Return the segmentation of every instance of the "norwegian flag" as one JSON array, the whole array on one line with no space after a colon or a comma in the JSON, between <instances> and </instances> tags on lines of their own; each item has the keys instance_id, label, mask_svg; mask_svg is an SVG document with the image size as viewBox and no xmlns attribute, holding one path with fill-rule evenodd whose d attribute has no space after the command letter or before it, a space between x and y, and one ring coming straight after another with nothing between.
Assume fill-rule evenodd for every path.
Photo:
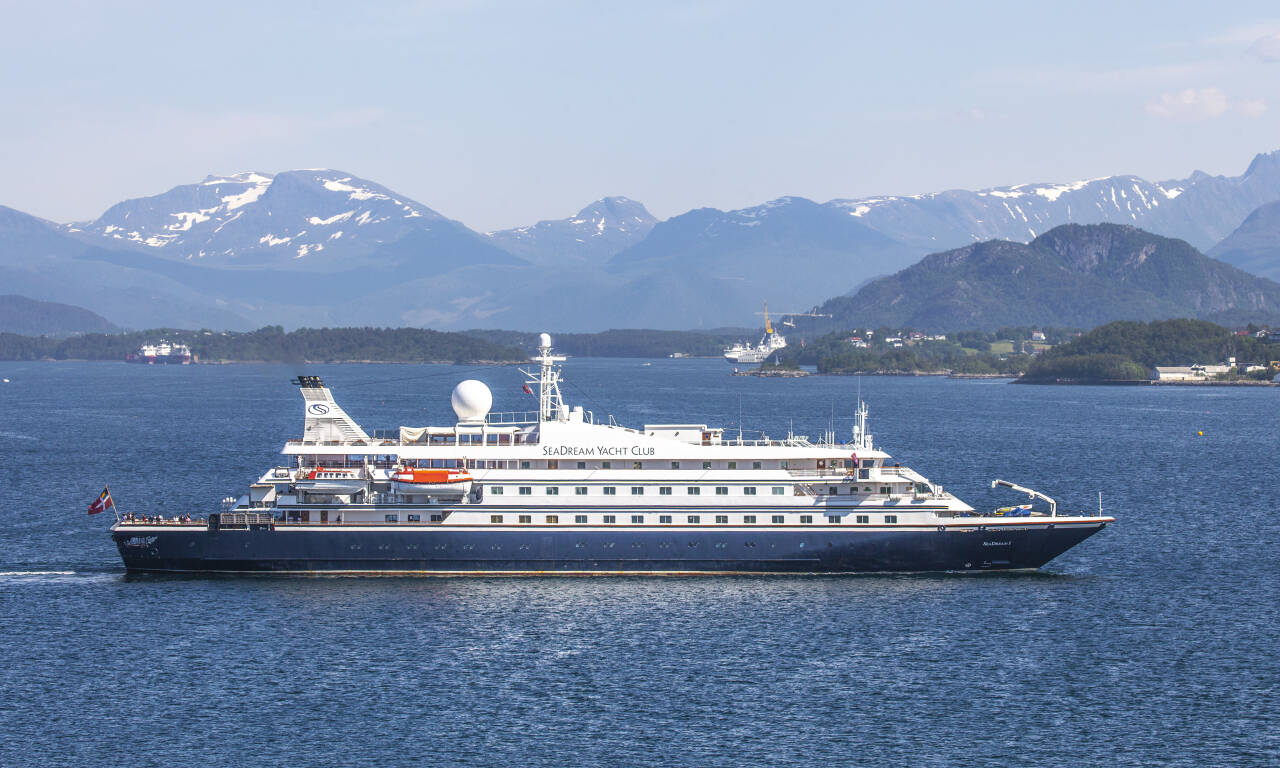
<instances>
[{"instance_id":1,"label":"norwegian flag","mask_svg":"<svg viewBox=\"0 0 1280 768\"><path fill-rule=\"evenodd\" d=\"M522 385L522 389L525 394L533 395L534 393L530 386L526 383Z\"/></svg>"},{"instance_id":2,"label":"norwegian flag","mask_svg":"<svg viewBox=\"0 0 1280 768\"><path fill-rule=\"evenodd\" d=\"M104 489L98 498L88 506L88 515L100 514L108 508L114 508L114 502L109 491L109 487L104 487Z\"/></svg>"}]
</instances>

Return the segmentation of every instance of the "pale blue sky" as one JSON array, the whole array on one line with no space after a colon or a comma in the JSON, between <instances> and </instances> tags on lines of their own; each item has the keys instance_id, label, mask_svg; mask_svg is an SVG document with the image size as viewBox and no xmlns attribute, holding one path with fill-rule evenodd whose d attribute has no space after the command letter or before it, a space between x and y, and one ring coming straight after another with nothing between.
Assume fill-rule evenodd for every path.
<instances>
[{"instance_id":1,"label":"pale blue sky","mask_svg":"<svg viewBox=\"0 0 1280 768\"><path fill-rule=\"evenodd\" d=\"M616 193L639 199L662 219L695 207L736 208L791 194L819 200L1134 173L1154 179L1185 176L1193 170L1238 175L1256 152L1280 149L1280 7L1273 2L872 3L776 2L437 2L67 3L0 3L0 160L0 203L58 221L95 217L111 203L234 171L334 167L380 182L481 231L567 216L593 199Z\"/></svg>"}]
</instances>

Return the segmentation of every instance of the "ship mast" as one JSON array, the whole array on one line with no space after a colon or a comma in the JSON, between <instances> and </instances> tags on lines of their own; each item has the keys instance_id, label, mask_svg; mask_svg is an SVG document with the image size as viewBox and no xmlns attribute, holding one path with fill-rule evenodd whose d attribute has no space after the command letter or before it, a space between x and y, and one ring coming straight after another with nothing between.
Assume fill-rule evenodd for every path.
<instances>
[{"instance_id":1,"label":"ship mast","mask_svg":"<svg viewBox=\"0 0 1280 768\"><path fill-rule=\"evenodd\" d=\"M551 336L547 333L541 333L539 339L539 355L531 359L541 364L537 377L527 371L522 371L532 381L536 380L539 388L539 421L564 420L567 416L567 410L563 402L559 387L560 372L556 364L567 360L564 356L551 355Z\"/></svg>"}]
</instances>

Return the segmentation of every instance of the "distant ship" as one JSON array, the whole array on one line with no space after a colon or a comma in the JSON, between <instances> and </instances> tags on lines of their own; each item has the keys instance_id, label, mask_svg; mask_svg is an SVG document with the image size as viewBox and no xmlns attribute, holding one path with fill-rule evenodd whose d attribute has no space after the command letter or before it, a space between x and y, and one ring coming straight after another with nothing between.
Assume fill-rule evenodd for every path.
<instances>
[{"instance_id":1,"label":"distant ship","mask_svg":"<svg viewBox=\"0 0 1280 768\"><path fill-rule=\"evenodd\" d=\"M173 344L166 341L161 341L156 344L144 344L136 350L127 354L125 359L127 363L150 364L176 364L187 365L192 363L193 356L189 346L182 344Z\"/></svg>"},{"instance_id":2,"label":"distant ship","mask_svg":"<svg viewBox=\"0 0 1280 768\"><path fill-rule=\"evenodd\" d=\"M723 356L728 362L738 364L757 364L763 362L776 351L783 349L787 346L786 339L782 334L776 333L771 323L766 302L764 311L765 323L765 333L759 344L752 346L744 342L739 342L723 350Z\"/></svg>"},{"instance_id":3,"label":"distant ship","mask_svg":"<svg viewBox=\"0 0 1280 768\"><path fill-rule=\"evenodd\" d=\"M787 344L785 336L775 331L771 323L766 301L764 305L765 332L760 342L753 347L745 342L739 342L723 350L723 356L728 362L736 364L757 364L762 363L779 350L786 348ZM803 317L820 318L830 318L832 315L807 312L788 312L784 313L775 313L782 317L782 325L795 328L796 324L787 318ZM803 334L801 346L804 347Z\"/></svg>"},{"instance_id":4,"label":"distant ship","mask_svg":"<svg viewBox=\"0 0 1280 768\"><path fill-rule=\"evenodd\" d=\"M298 377L304 420L302 435L284 444L285 461L262 474L241 497L226 497L221 511L194 520L180 508L174 518L125 516L111 530L126 569L132 572L241 572L414 574L775 573L1016 570L1037 568L1106 527L1115 518L1058 511L1057 502L1042 493L998 479L995 483L1043 501L1048 508L1010 507L982 513L874 446L865 404L858 404L849 441L837 441L834 430L815 440L789 433L783 438L736 439L705 423L670 423L631 428L562 401L560 361L544 333L525 387L537 387L538 410L530 413L491 413L492 393L480 380L461 381L450 396L457 423L368 433L346 413L317 376ZM169 512L172 499L158 498L155 507Z\"/></svg>"}]
</instances>

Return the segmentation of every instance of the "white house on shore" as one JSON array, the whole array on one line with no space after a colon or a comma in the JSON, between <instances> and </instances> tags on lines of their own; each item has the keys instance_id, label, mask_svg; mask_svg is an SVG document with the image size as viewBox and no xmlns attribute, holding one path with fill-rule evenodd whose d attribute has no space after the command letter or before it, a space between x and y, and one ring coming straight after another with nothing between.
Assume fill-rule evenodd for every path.
<instances>
[{"instance_id":1,"label":"white house on shore","mask_svg":"<svg viewBox=\"0 0 1280 768\"><path fill-rule=\"evenodd\" d=\"M1152 379L1156 381L1195 381L1206 380L1212 377L1230 372L1236 368L1232 359L1231 364L1207 365L1194 364L1191 366L1155 367L1152 372Z\"/></svg>"}]
</instances>

